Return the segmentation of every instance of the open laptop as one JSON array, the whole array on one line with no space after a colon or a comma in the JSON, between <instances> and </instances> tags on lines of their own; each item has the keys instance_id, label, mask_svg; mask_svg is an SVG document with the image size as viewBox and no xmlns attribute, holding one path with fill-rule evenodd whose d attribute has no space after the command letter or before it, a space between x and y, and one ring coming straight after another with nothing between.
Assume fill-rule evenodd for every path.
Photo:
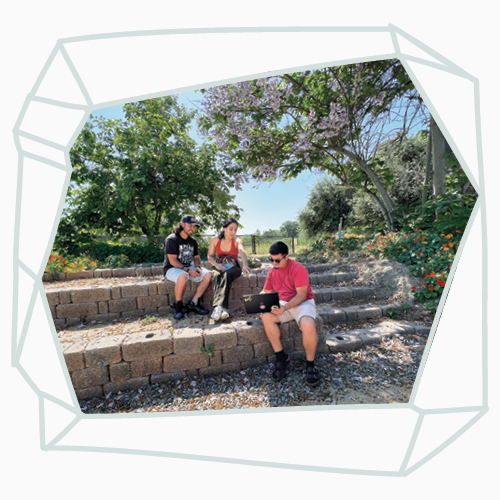
<instances>
[{"instance_id":1,"label":"open laptop","mask_svg":"<svg viewBox=\"0 0 500 500\"><path fill-rule=\"evenodd\" d=\"M280 307L279 296L277 292L272 292L270 293L253 294L243 295L243 301L245 308L247 314L252 314L270 312L273 306Z\"/></svg>"}]
</instances>

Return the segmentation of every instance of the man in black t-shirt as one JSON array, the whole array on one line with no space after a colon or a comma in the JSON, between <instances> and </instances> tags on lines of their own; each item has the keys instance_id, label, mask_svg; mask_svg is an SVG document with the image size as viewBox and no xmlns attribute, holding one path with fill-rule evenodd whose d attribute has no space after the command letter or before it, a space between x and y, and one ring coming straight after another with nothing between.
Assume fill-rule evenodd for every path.
<instances>
[{"instance_id":1,"label":"man in black t-shirt","mask_svg":"<svg viewBox=\"0 0 500 500\"><path fill-rule=\"evenodd\" d=\"M182 319L184 316L184 307L183 298L187 281L190 280L199 284L192 300L187 305L187 312L193 311L198 314L205 315L209 312L199 305L199 301L205 291L211 282L212 276L211 272L201 266L201 260L198 253L198 245L196 240L192 236L197 225L196 219L191 215L184 216L179 224L172 234L167 237L165 241L165 259L163 268L166 279L175 283L175 295L176 301L172 306L174 310L174 319Z\"/></svg>"}]
</instances>

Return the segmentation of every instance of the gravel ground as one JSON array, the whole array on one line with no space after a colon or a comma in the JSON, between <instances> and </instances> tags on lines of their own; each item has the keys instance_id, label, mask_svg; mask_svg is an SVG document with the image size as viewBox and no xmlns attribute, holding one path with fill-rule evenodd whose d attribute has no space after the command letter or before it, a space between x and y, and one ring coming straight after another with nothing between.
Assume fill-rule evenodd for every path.
<instances>
[{"instance_id":1,"label":"gravel ground","mask_svg":"<svg viewBox=\"0 0 500 500\"><path fill-rule=\"evenodd\" d=\"M154 385L138 390L124 391L80 402L81 411L86 414L103 413L133 413L185 411L324 405L408 403L428 335L399 335L359 350L345 353L316 355L316 365L321 371L322 381L318 387L310 388L305 383L305 358L302 354L291 362L285 379L278 383L271 380L273 364L209 377L194 376L160 385Z\"/></svg>"}]
</instances>

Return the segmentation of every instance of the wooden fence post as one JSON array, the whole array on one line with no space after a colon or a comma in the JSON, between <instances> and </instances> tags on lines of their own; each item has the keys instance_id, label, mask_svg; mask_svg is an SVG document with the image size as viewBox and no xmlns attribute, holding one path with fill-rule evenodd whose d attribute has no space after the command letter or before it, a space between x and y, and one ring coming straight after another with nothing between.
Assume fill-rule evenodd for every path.
<instances>
[{"instance_id":1,"label":"wooden fence post","mask_svg":"<svg viewBox=\"0 0 500 500\"><path fill-rule=\"evenodd\" d=\"M252 249L252 254L256 254L256 242L255 235L251 235Z\"/></svg>"}]
</instances>

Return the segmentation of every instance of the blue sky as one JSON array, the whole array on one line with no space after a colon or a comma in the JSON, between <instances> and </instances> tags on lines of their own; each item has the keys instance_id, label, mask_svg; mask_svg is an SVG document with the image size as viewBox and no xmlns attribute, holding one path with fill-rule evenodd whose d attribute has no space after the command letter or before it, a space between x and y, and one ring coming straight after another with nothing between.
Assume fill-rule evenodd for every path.
<instances>
[{"instance_id":1,"label":"blue sky","mask_svg":"<svg viewBox=\"0 0 500 500\"><path fill-rule=\"evenodd\" d=\"M298 213L306 206L310 191L322 175L309 172L303 172L295 179L284 182L278 181L271 183L259 183L253 182L244 185L242 191L231 190L231 194L236 196L235 203L240 209L239 221L242 227L239 231L241 235L254 233L258 228L261 232L270 229L279 229L282 223L288 220L296 220ZM179 102L191 109L201 100L201 94L193 91L179 94ZM122 105L94 110L93 115L101 115L111 118L124 118ZM191 133L195 140L200 141L196 133L196 128L194 124Z\"/></svg>"}]
</instances>

